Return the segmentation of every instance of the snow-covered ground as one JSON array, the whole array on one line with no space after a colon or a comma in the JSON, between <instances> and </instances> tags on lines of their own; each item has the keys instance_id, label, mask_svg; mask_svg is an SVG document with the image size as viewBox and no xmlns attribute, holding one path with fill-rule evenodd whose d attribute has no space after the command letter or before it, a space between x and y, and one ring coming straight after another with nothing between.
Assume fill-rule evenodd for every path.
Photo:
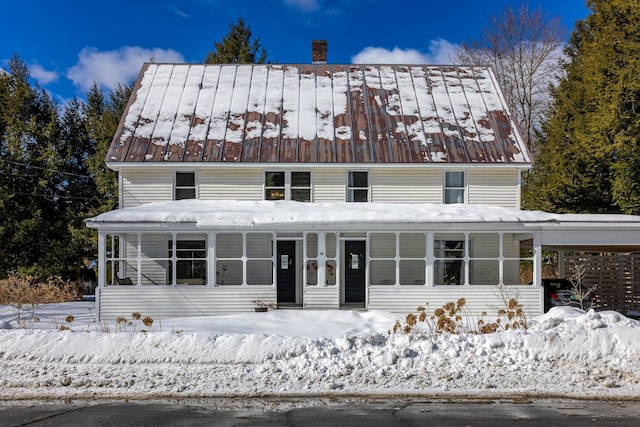
<instances>
[{"instance_id":1,"label":"snow-covered ground","mask_svg":"<svg viewBox=\"0 0 640 427\"><path fill-rule=\"evenodd\" d=\"M640 322L613 312L586 312L573 308L555 308L545 315L530 320L530 329L483 335L388 335L398 315L380 312L283 310L227 316L180 319L155 319L150 332L141 334L142 319L127 325L103 324L95 321L92 302L76 302L41 306L35 312L40 321L21 329L17 324L13 308L0 306L0 399L202 397L237 396L420 395L498 397L538 396L634 398L640 395ZM69 313L75 317L71 323L64 321ZM71 330L59 331L63 324Z\"/></svg>"}]
</instances>

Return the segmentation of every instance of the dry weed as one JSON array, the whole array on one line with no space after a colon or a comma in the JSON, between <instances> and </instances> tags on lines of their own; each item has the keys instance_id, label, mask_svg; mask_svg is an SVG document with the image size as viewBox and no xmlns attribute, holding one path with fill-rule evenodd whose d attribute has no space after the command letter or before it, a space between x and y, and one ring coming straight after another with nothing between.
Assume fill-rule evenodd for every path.
<instances>
[{"instance_id":1,"label":"dry weed","mask_svg":"<svg viewBox=\"0 0 640 427\"><path fill-rule=\"evenodd\" d=\"M513 329L527 329L527 321L522 306L514 297L506 302L505 308L498 311L497 318L494 322L486 322L487 313L483 312L475 327L469 327L465 322L465 317L469 318L469 314L462 314L466 306L466 301L463 297L456 302L450 302L435 310L431 316L427 315L426 308L422 306L417 308L418 315L411 313L406 316L404 323L397 321L389 333L401 333L408 334L412 333L433 335L442 333L457 334L484 334Z\"/></svg>"},{"instance_id":2,"label":"dry weed","mask_svg":"<svg viewBox=\"0 0 640 427\"><path fill-rule=\"evenodd\" d=\"M34 317L35 307L40 304L64 302L76 299L76 285L72 282L63 280L57 277L49 278L45 283L32 276L22 277L12 276L8 278L0 280L0 305L6 305L14 307L16 311L16 320L18 324L24 326L38 320ZM24 311L29 309L31 313L30 318L25 318Z\"/></svg>"}]
</instances>

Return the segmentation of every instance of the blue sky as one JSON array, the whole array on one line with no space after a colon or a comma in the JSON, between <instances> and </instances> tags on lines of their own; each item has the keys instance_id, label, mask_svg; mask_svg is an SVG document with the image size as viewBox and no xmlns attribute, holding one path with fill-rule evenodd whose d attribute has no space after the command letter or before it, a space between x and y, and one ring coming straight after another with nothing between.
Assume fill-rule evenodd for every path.
<instances>
[{"instance_id":1,"label":"blue sky","mask_svg":"<svg viewBox=\"0 0 640 427\"><path fill-rule=\"evenodd\" d=\"M491 17L498 15L508 4L517 9L522 0L238 0L33 0L26 2L3 0L0 17L0 68L6 68L7 62L15 52L29 67L33 78L61 104L75 96L83 97L93 80L106 88L112 88L118 83L127 83L136 77L142 63L153 57L156 62L202 62L215 43L228 33L230 24L242 16L268 51L269 59L281 63L311 63L311 39L328 39L328 63L376 62L410 62L445 63L454 46L470 38L478 38ZM539 8L550 17L560 17L567 31L571 31L576 20L585 18L589 13L584 0L526 0L531 8Z\"/></svg>"}]
</instances>

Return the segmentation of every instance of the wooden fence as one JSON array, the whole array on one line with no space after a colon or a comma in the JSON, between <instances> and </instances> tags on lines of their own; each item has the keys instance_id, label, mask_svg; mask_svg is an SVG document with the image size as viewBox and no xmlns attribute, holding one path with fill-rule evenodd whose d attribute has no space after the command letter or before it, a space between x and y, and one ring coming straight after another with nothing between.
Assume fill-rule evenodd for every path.
<instances>
[{"instance_id":1,"label":"wooden fence","mask_svg":"<svg viewBox=\"0 0 640 427\"><path fill-rule=\"evenodd\" d=\"M578 265L585 265L585 276L582 284L588 288L597 284L595 294L597 307L601 309L618 311L625 314L631 311L640 312L640 253L572 253L566 252L564 259L564 277L571 279Z\"/></svg>"}]
</instances>

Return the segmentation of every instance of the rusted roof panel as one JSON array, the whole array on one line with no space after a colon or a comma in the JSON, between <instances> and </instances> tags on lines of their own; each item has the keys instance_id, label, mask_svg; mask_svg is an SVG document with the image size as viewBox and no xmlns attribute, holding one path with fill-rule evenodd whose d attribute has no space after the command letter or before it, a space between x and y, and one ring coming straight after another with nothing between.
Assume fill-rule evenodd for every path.
<instances>
[{"instance_id":1,"label":"rusted roof panel","mask_svg":"<svg viewBox=\"0 0 640 427\"><path fill-rule=\"evenodd\" d=\"M378 163L499 163L530 164L530 156L511 118L493 73L489 67L475 67L412 65L315 65L243 64L235 65L145 64L135 85L133 93L108 152L106 162L134 162L357 163L365 164Z\"/></svg>"}]
</instances>

